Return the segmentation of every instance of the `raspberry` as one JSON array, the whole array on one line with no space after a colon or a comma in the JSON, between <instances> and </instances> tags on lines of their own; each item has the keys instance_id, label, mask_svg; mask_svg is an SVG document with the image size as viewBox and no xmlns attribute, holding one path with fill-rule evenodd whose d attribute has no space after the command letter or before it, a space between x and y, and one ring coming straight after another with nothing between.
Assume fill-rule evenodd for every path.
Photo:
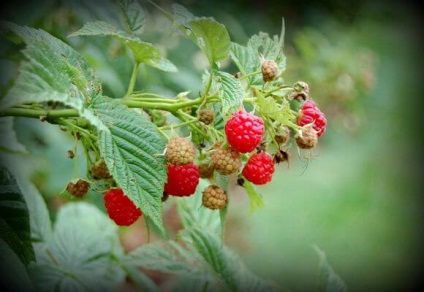
<instances>
[{"instance_id":1,"label":"raspberry","mask_svg":"<svg viewBox=\"0 0 424 292\"><path fill-rule=\"evenodd\" d=\"M104 160L102 159L101 159L91 166L90 170L92 175L94 179L107 179L111 178L111 176L109 172L106 164Z\"/></svg>"},{"instance_id":2,"label":"raspberry","mask_svg":"<svg viewBox=\"0 0 424 292\"><path fill-rule=\"evenodd\" d=\"M289 153L287 149L280 149L276 152L275 152L273 160L275 164L279 164L279 163L287 161L289 164L290 156L291 154Z\"/></svg>"},{"instance_id":3,"label":"raspberry","mask_svg":"<svg viewBox=\"0 0 424 292\"><path fill-rule=\"evenodd\" d=\"M247 180L257 185L262 185L267 183L271 181L275 169L274 168L273 158L268 154L264 152L260 152L262 153L252 155L245 165L243 169L242 174Z\"/></svg>"},{"instance_id":4,"label":"raspberry","mask_svg":"<svg viewBox=\"0 0 424 292\"><path fill-rule=\"evenodd\" d=\"M297 144L299 148L304 149L311 149L315 147L317 145L318 141L318 135L316 131L313 127L308 127L302 130L302 135L298 135L295 139Z\"/></svg>"},{"instance_id":5,"label":"raspberry","mask_svg":"<svg viewBox=\"0 0 424 292\"><path fill-rule=\"evenodd\" d=\"M284 125L282 125L277 131L277 132L274 138L275 138L275 141L279 144L283 144L287 142L290 138L290 130L288 126Z\"/></svg>"},{"instance_id":6,"label":"raspberry","mask_svg":"<svg viewBox=\"0 0 424 292\"><path fill-rule=\"evenodd\" d=\"M82 197L88 192L90 184L87 181L80 179L75 182L69 182L67 186L67 191L73 196L77 198L81 198Z\"/></svg>"},{"instance_id":7,"label":"raspberry","mask_svg":"<svg viewBox=\"0 0 424 292\"><path fill-rule=\"evenodd\" d=\"M215 170L214 165L210 162L203 162L198 165L198 167L200 178L203 178L208 179L212 178L213 174Z\"/></svg>"},{"instance_id":8,"label":"raspberry","mask_svg":"<svg viewBox=\"0 0 424 292\"><path fill-rule=\"evenodd\" d=\"M170 164L168 165L167 182L165 183L164 190L168 195L179 196L190 196L194 193L199 182L199 173L198 169L193 163L185 165L174 165Z\"/></svg>"},{"instance_id":9,"label":"raspberry","mask_svg":"<svg viewBox=\"0 0 424 292\"><path fill-rule=\"evenodd\" d=\"M198 117L199 121L205 124L205 125L209 125L213 122L215 117L214 114L213 110L209 109L201 109L198 113Z\"/></svg>"},{"instance_id":10,"label":"raspberry","mask_svg":"<svg viewBox=\"0 0 424 292\"><path fill-rule=\"evenodd\" d=\"M202 200L202 204L207 208L214 210L219 209L223 209L226 205L228 201L228 197L225 191L219 187L215 185L210 185L201 193L203 193Z\"/></svg>"},{"instance_id":11,"label":"raspberry","mask_svg":"<svg viewBox=\"0 0 424 292\"><path fill-rule=\"evenodd\" d=\"M124 194L123 190L119 188L114 188L116 189L111 189L105 194L104 199L104 204L106 208L107 212L109 216L117 225L124 226L128 226L134 223L142 214L141 210L135 206L133 202Z\"/></svg>"},{"instance_id":12,"label":"raspberry","mask_svg":"<svg viewBox=\"0 0 424 292\"><path fill-rule=\"evenodd\" d=\"M227 122L225 126L225 131L228 142L235 150L241 153L245 153L253 151L257 147L261 141L263 137L264 133L264 124L263 120L259 117L247 112L243 110L240 110L233 115Z\"/></svg>"},{"instance_id":13,"label":"raspberry","mask_svg":"<svg viewBox=\"0 0 424 292\"><path fill-rule=\"evenodd\" d=\"M184 165L188 164L193 163L195 156L195 148L191 141L187 138L181 137L176 136L176 137L171 138L169 142L165 153L165 157L168 163L175 165Z\"/></svg>"},{"instance_id":14,"label":"raspberry","mask_svg":"<svg viewBox=\"0 0 424 292\"><path fill-rule=\"evenodd\" d=\"M276 62L272 60L264 60L261 65L262 77L263 75L263 81L266 82L274 80L275 78L278 74L278 66Z\"/></svg>"},{"instance_id":15,"label":"raspberry","mask_svg":"<svg viewBox=\"0 0 424 292\"><path fill-rule=\"evenodd\" d=\"M308 124L312 124L313 127L317 132L318 137L322 136L325 132L326 130L327 121L324 115L312 100L307 100L300 109L298 118L297 123L298 125L303 126Z\"/></svg>"},{"instance_id":16,"label":"raspberry","mask_svg":"<svg viewBox=\"0 0 424 292\"><path fill-rule=\"evenodd\" d=\"M230 147L221 147L223 148L213 149L211 155L212 163L215 170L219 173L223 175L227 175L232 174L237 172L241 166L242 163L240 154L237 151Z\"/></svg>"}]
</instances>

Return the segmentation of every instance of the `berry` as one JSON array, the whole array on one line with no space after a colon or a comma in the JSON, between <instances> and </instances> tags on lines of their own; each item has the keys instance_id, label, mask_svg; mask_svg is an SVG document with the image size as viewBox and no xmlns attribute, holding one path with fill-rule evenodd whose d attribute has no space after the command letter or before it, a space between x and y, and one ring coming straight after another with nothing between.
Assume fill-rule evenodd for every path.
<instances>
[{"instance_id":1,"label":"berry","mask_svg":"<svg viewBox=\"0 0 424 292\"><path fill-rule=\"evenodd\" d=\"M106 164L104 160L102 159L91 165L90 171L94 179L107 179L111 178L111 176L109 172Z\"/></svg>"},{"instance_id":2,"label":"berry","mask_svg":"<svg viewBox=\"0 0 424 292\"><path fill-rule=\"evenodd\" d=\"M298 118L297 123L298 125L303 126L308 124L312 124L312 126L317 132L318 137L322 136L325 133L326 129L327 121L324 115L312 100L307 100L300 109Z\"/></svg>"},{"instance_id":3,"label":"berry","mask_svg":"<svg viewBox=\"0 0 424 292\"><path fill-rule=\"evenodd\" d=\"M87 181L80 179L75 182L69 182L67 186L67 191L73 196L77 198L81 198L82 197L88 192L90 184Z\"/></svg>"},{"instance_id":4,"label":"berry","mask_svg":"<svg viewBox=\"0 0 424 292\"><path fill-rule=\"evenodd\" d=\"M318 141L318 135L316 131L313 127L308 127L302 130L302 135L297 135L295 139L297 144L299 148L304 149L311 149L315 147L317 145Z\"/></svg>"},{"instance_id":5,"label":"berry","mask_svg":"<svg viewBox=\"0 0 424 292\"><path fill-rule=\"evenodd\" d=\"M214 120L215 116L213 110L209 109L200 109L198 113L198 117L199 121L205 124L206 125L211 125Z\"/></svg>"},{"instance_id":6,"label":"berry","mask_svg":"<svg viewBox=\"0 0 424 292\"><path fill-rule=\"evenodd\" d=\"M277 143L279 144L283 144L287 142L290 138L290 130L288 126L284 125L282 125L282 126L278 128L277 132L274 138Z\"/></svg>"},{"instance_id":7,"label":"berry","mask_svg":"<svg viewBox=\"0 0 424 292\"><path fill-rule=\"evenodd\" d=\"M235 150L241 153L245 153L253 151L257 147L261 141L263 137L264 133L264 124L263 120L259 117L247 112L243 110L240 110L233 115L227 122L225 126L225 131L228 142Z\"/></svg>"},{"instance_id":8,"label":"berry","mask_svg":"<svg viewBox=\"0 0 424 292\"><path fill-rule=\"evenodd\" d=\"M188 196L193 195L195 191L199 182L199 172L197 167L193 163L185 165L174 165L170 164L168 165L167 182L165 183L164 190L168 195L179 196Z\"/></svg>"},{"instance_id":9,"label":"berry","mask_svg":"<svg viewBox=\"0 0 424 292\"><path fill-rule=\"evenodd\" d=\"M128 226L134 223L142 214L141 210L135 206L135 204L124 194L123 190L119 188L114 188L116 189L111 189L105 194L104 199L104 204L106 208L107 212L109 216L117 225L124 226Z\"/></svg>"},{"instance_id":10,"label":"berry","mask_svg":"<svg viewBox=\"0 0 424 292\"><path fill-rule=\"evenodd\" d=\"M214 169L219 173L223 175L227 175L235 173L240 169L242 163L240 153L230 147L220 147L222 148L213 149L212 151L211 158Z\"/></svg>"},{"instance_id":11,"label":"berry","mask_svg":"<svg viewBox=\"0 0 424 292\"><path fill-rule=\"evenodd\" d=\"M215 170L214 165L210 162L203 162L199 164L198 167L200 178L203 178L208 179L212 178L213 174Z\"/></svg>"},{"instance_id":12,"label":"berry","mask_svg":"<svg viewBox=\"0 0 424 292\"><path fill-rule=\"evenodd\" d=\"M226 205L228 201L228 197L225 191L219 187L215 185L210 185L201 193L203 194L202 199L202 204L207 208L214 210L219 209L223 209Z\"/></svg>"},{"instance_id":13,"label":"berry","mask_svg":"<svg viewBox=\"0 0 424 292\"><path fill-rule=\"evenodd\" d=\"M261 69L263 78L263 81L266 82L274 80L278 74L278 66L276 62L272 60L264 60L261 65Z\"/></svg>"},{"instance_id":14,"label":"berry","mask_svg":"<svg viewBox=\"0 0 424 292\"><path fill-rule=\"evenodd\" d=\"M165 153L165 157L168 163L175 165L184 165L188 164L193 163L195 156L195 148L192 142L188 138L180 137L176 136L176 137L171 138L169 142Z\"/></svg>"},{"instance_id":15,"label":"berry","mask_svg":"<svg viewBox=\"0 0 424 292\"><path fill-rule=\"evenodd\" d=\"M273 158L268 154L264 152L260 152L262 153L252 155L249 159L245 165L243 169L242 174L246 179L254 184L258 185L262 185L267 183L271 181L275 169L274 168Z\"/></svg>"},{"instance_id":16,"label":"berry","mask_svg":"<svg viewBox=\"0 0 424 292\"><path fill-rule=\"evenodd\" d=\"M290 158L290 153L286 150L288 149L279 149L274 155L274 156L273 160L275 164L278 164L285 161L289 162Z\"/></svg>"}]
</instances>

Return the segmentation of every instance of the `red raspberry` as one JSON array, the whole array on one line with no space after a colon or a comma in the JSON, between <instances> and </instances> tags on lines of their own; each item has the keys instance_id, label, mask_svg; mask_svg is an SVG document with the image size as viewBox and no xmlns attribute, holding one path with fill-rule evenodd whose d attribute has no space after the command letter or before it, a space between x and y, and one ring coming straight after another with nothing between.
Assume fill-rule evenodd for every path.
<instances>
[{"instance_id":1,"label":"red raspberry","mask_svg":"<svg viewBox=\"0 0 424 292\"><path fill-rule=\"evenodd\" d=\"M240 110L233 115L227 122L225 126L225 131L228 142L232 148L241 153L245 153L253 151L257 147L261 141L263 137L264 133L264 124L263 120L259 117L247 112L243 110Z\"/></svg>"},{"instance_id":2,"label":"red raspberry","mask_svg":"<svg viewBox=\"0 0 424 292\"><path fill-rule=\"evenodd\" d=\"M297 120L298 125L303 126L308 124L312 124L312 126L317 133L318 137L322 136L325 132L326 130L327 121L324 115L312 100L307 100L303 105L300 110L299 113L298 122Z\"/></svg>"},{"instance_id":3,"label":"red raspberry","mask_svg":"<svg viewBox=\"0 0 424 292\"><path fill-rule=\"evenodd\" d=\"M164 191L169 195L178 196L190 196L194 193L199 182L199 172L197 167L193 163L185 165L175 165L169 164L168 166L167 181L164 187Z\"/></svg>"},{"instance_id":4,"label":"red raspberry","mask_svg":"<svg viewBox=\"0 0 424 292\"><path fill-rule=\"evenodd\" d=\"M105 194L104 198L104 202L107 212L109 216L117 225L124 226L128 226L134 223L142 214L141 210L135 206L133 202L125 195L122 189L117 188L115 189L111 189Z\"/></svg>"},{"instance_id":5,"label":"red raspberry","mask_svg":"<svg viewBox=\"0 0 424 292\"><path fill-rule=\"evenodd\" d=\"M274 167L273 159L270 155L265 152L260 152L262 153L252 155L245 165L242 171L242 175L249 181L257 185L262 185L267 183L272 180L272 176L275 170Z\"/></svg>"}]
</instances>

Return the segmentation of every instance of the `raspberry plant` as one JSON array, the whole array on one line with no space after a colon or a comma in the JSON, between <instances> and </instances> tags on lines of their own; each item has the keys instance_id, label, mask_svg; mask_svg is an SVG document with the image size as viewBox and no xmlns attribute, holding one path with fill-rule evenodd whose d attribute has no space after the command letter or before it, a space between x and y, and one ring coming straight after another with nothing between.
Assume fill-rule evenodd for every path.
<instances>
[{"instance_id":1,"label":"raspberry plant","mask_svg":"<svg viewBox=\"0 0 424 292\"><path fill-rule=\"evenodd\" d=\"M90 22L67 36L89 42L91 38L115 38L126 48L133 68L125 96L106 96L103 92L104 83L81 54L70 45L45 31L5 21L1 22L3 35L24 45L18 76L0 101L0 116L11 142L4 149L12 153L21 150L12 129L13 116L38 119L42 122L56 125L76 140L67 157L74 159L78 147L83 150L87 171L83 176L84 190L77 190L77 197L82 196L86 186L103 198L106 210L102 211L82 199L60 208L53 228L46 206L37 190L30 182L7 180L2 184L14 186L13 199L28 205L31 231L27 223L19 226L32 236L16 239L28 253L20 259L27 267L32 285L38 290L63 289L105 291L123 282L126 274L141 290L158 290L156 284L136 268L141 268L179 275L175 288L191 289L187 283L214 290L278 289L274 285L255 276L243 268L239 259L222 243L226 216L231 199L229 184L236 179L250 197L251 211L264 205L256 186L270 182L275 174L276 163L286 160L290 147L298 147L289 139L291 134L301 138L303 132L313 127L320 137L325 131L326 123L324 115L311 100L307 83L285 84L284 25L280 36L271 37L263 32L252 36L245 45L232 42L226 27L212 18L195 16L182 6L175 4L171 13L149 1L169 19L175 32L191 39L208 60L209 66L203 75L203 89L198 95L185 92L169 97L137 88L136 83L140 67L145 65L147 70L177 72L177 68L154 44L143 41L143 31L147 17L139 3L132 0L120 0L118 8L123 19L122 27L102 21ZM134 224L140 216L161 235L168 236L162 215L164 203L169 196L175 197L183 228L179 235L184 245L170 239L145 245L125 254L119 243L118 226ZM321 281L335 280L335 275L320 252L324 271ZM225 72L220 64L230 58L239 72ZM5 177L21 176L8 162L9 170L1 168ZM306 118L305 104L312 104L314 112ZM73 182L67 191L75 192ZM90 267L84 263L91 258ZM286 137L281 137L283 128Z\"/></svg>"}]
</instances>

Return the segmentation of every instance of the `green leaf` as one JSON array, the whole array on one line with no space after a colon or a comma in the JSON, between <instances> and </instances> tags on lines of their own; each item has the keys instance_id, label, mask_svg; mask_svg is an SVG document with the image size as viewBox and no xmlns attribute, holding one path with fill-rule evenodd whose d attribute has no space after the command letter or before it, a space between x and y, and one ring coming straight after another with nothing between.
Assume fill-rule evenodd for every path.
<instances>
[{"instance_id":1,"label":"green leaf","mask_svg":"<svg viewBox=\"0 0 424 292\"><path fill-rule=\"evenodd\" d=\"M265 97L261 95L257 95L257 109L259 114L265 117L270 118L283 124L295 128L299 127L293 122L296 118L296 115L291 111L290 104L285 98L281 104L280 104L273 98L271 96Z\"/></svg>"},{"instance_id":2,"label":"green leaf","mask_svg":"<svg viewBox=\"0 0 424 292\"><path fill-rule=\"evenodd\" d=\"M137 38L131 36L108 23L100 21L86 23L80 30L79 30L69 35L70 37L81 36L110 36L118 38L123 44L130 48L136 61L164 71L175 72L178 70L172 62L162 57L160 51L150 43L144 42Z\"/></svg>"},{"instance_id":3,"label":"green leaf","mask_svg":"<svg viewBox=\"0 0 424 292\"><path fill-rule=\"evenodd\" d=\"M259 85L263 83L262 77L260 73L261 71L261 62L260 55L265 59L274 60L278 66L280 75L286 69L286 58L283 51L284 45L284 20L280 36L274 35L272 39L267 33L261 32L257 35L253 35L248 42L246 47L235 43L231 43L231 58L244 76L255 72L259 73L248 78L250 85Z\"/></svg>"},{"instance_id":4,"label":"green leaf","mask_svg":"<svg viewBox=\"0 0 424 292\"><path fill-rule=\"evenodd\" d=\"M207 229L214 233L218 232L220 228L220 223L219 212L206 208L202 206L202 191L209 185L208 181L201 179L195 193L195 194L182 200L177 200L177 205L180 217L181 217L182 223L185 228L198 227Z\"/></svg>"},{"instance_id":5,"label":"green leaf","mask_svg":"<svg viewBox=\"0 0 424 292\"><path fill-rule=\"evenodd\" d=\"M138 2L134 0L119 0L119 6L122 12L124 17L125 23L130 32L130 34L135 36L140 37L143 32L145 19L144 11Z\"/></svg>"},{"instance_id":6,"label":"green leaf","mask_svg":"<svg viewBox=\"0 0 424 292\"><path fill-rule=\"evenodd\" d=\"M25 146L22 145L18 140L13 125L14 118L12 117L2 117L4 118L0 118L0 134L2 138L0 141L0 150L5 152L12 153L20 153L22 154L27 152Z\"/></svg>"},{"instance_id":7,"label":"green leaf","mask_svg":"<svg viewBox=\"0 0 424 292\"><path fill-rule=\"evenodd\" d=\"M82 113L85 102L88 102L101 91L101 82L95 74L93 69L89 66L79 53L63 42L44 31L18 25L8 22L2 22L3 26L20 37L27 46L22 52L25 58L19 69L19 74L13 86L1 101L0 110L23 103L34 102L55 101L62 102L67 105L77 109Z\"/></svg>"},{"instance_id":8,"label":"green leaf","mask_svg":"<svg viewBox=\"0 0 424 292\"><path fill-rule=\"evenodd\" d=\"M222 112L231 114L237 110L241 104L244 96L244 91L242 86L239 80L232 75L226 72L219 71L215 71L216 78L220 86L219 95L221 99L222 105Z\"/></svg>"},{"instance_id":9,"label":"green leaf","mask_svg":"<svg viewBox=\"0 0 424 292\"><path fill-rule=\"evenodd\" d=\"M6 242L0 237L0 283L3 288L7 287L8 291L34 291L31 281L26 270L26 268L20 259Z\"/></svg>"},{"instance_id":10,"label":"green leaf","mask_svg":"<svg viewBox=\"0 0 424 292\"><path fill-rule=\"evenodd\" d=\"M124 280L125 275L117 261L123 254L123 250L120 244L117 225L95 206L82 202L68 203L59 210L52 238L41 248L37 250L37 263L31 264L29 268L30 276L37 290L42 291L64 290L83 291L115 291L117 285Z\"/></svg>"},{"instance_id":11,"label":"green leaf","mask_svg":"<svg viewBox=\"0 0 424 292\"><path fill-rule=\"evenodd\" d=\"M263 203L262 197L257 191L256 187L251 183L249 181L245 180L243 185L249 197L250 201L250 211L251 213L255 212L258 208L260 208L264 206L264 201Z\"/></svg>"},{"instance_id":12,"label":"green leaf","mask_svg":"<svg viewBox=\"0 0 424 292\"><path fill-rule=\"evenodd\" d=\"M146 64L150 66L161 70L170 72L174 72L178 71L175 65L170 61L161 57L160 51L150 43L139 41L141 40L133 39L130 40L126 39L125 43L132 51L137 62Z\"/></svg>"},{"instance_id":13,"label":"green leaf","mask_svg":"<svg viewBox=\"0 0 424 292\"><path fill-rule=\"evenodd\" d=\"M29 215L27 207L21 191L18 186L15 179L6 167L1 162L0 167L0 238L12 248L16 255L18 255L23 264L26 265L35 260L35 254L31 243L30 228Z\"/></svg>"},{"instance_id":14,"label":"green leaf","mask_svg":"<svg viewBox=\"0 0 424 292\"><path fill-rule=\"evenodd\" d=\"M165 234L165 231L162 220L162 206L161 199L163 195L163 188L166 181L166 169L164 159L161 155L164 151L166 146L164 141L154 124L145 118L134 110L122 105L116 100L100 96L94 101L92 109L95 114L107 128L99 130L99 146L101 154L114 178L127 196L142 210L145 215L150 217L156 226Z\"/></svg>"},{"instance_id":15,"label":"green leaf","mask_svg":"<svg viewBox=\"0 0 424 292\"><path fill-rule=\"evenodd\" d=\"M211 18L196 18L189 22L188 29L189 35L206 56L208 59L211 65L213 65L217 62L225 60L229 56L231 45L230 37L227 30L224 25L219 23Z\"/></svg>"},{"instance_id":16,"label":"green leaf","mask_svg":"<svg viewBox=\"0 0 424 292\"><path fill-rule=\"evenodd\" d=\"M316 246L314 248L318 255L320 260L319 267L318 292L345 292L348 290L346 285L342 278L336 273L335 273L333 269L327 260L325 252Z\"/></svg>"}]
</instances>

